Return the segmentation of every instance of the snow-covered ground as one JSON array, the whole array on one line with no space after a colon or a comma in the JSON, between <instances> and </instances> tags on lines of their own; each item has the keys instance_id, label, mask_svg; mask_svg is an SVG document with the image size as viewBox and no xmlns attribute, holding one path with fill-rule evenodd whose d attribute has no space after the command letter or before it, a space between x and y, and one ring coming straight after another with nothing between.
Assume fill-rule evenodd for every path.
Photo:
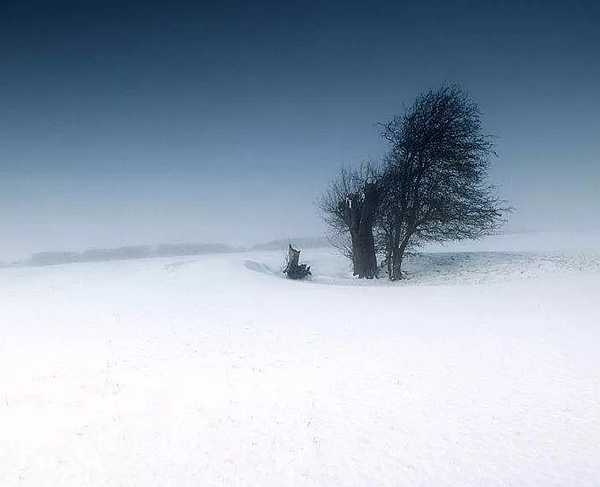
<instances>
[{"instance_id":1,"label":"snow-covered ground","mask_svg":"<svg viewBox=\"0 0 600 487\"><path fill-rule=\"evenodd\" d=\"M307 249L301 257L313 265L314 276L311 282L293 282L280 278L281 252L261 252L0 270L0 486L111 485L139 486L288 485L351 486L417 485L434 486L598 486L600 477L600 238L558 239L514 235L440 248L410 257L405 267L411 279L392 285L383 280L364 283L349 278L347 262L327 249Z\"/></svg>"}]
</instances>

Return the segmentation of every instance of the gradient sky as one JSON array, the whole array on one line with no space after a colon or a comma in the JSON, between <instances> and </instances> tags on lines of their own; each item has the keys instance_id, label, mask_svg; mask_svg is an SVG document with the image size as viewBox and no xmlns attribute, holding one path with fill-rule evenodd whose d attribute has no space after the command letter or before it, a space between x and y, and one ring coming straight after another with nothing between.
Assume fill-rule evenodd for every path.
<instances>
[{"instance_id":1,"label":"gradient sky","mask_svg":"<svg viewBox=\"0 0 600 487\"><path fill-rule=\"evenodd\" d=\"M198 2L19 2L0 4L0 260L22 257L34 251L187 241L219 241L243 243L302 235L317 235L324 230L313 202L340 166L379 157L385 149L374 124L400 112L419 92L445 82L461 82L481 105L487 130L497 136L498 159L494 160L490 178L515 208L509 229L574 230L600 226L600 8L597 2L325 2L214 2L211 7Z\"/></svg>"}]
</instances>

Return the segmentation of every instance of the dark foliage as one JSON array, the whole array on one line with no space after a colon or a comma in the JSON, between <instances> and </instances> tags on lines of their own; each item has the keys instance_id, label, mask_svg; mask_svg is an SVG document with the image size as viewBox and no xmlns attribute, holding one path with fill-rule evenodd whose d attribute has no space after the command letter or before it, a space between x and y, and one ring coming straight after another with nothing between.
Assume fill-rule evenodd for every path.
<instances>
[{"instance_id":1,"label":"dark foliage","mask_svg":"<svg viewBox=\"0 0 600 487\"><path fill-rule=\"evenodd\" d=\"M405 114L382 125L382 136L390 145L380 183L383 189L378 216L378 235L384 246L389 277L394 280L401 278L401 265L405 250L424 241L439 241L476 238L494 231L500 222L505 209L494 193L494 188L485 183L489 159L495 155L491 138L483 133L479 108L460 87L452 85L421 94Z\"/></svg>"}]
</instances>

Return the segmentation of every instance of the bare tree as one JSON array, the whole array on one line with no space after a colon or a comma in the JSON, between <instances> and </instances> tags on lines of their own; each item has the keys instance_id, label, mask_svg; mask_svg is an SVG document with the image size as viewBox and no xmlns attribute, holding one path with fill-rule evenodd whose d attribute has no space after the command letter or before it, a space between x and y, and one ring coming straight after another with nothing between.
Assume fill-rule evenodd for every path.
<instances>
[{"instance_id":1,"label":"bare tree","mask_svg":"<svg viewBox=\"0 0 600 487\"><path fill-rule=\"evenodd\" d=\"M382 190L378 215L378 235L384 244L389 277L393 280L400 279L402 260L408 247L424 242L476 238L491 232L499 225L504 209L502 203L494 194L494 188L485 183L489 159L495 155L491 138L483 133L479 108L459 86L453 85L429 91L419 96L403 115L381 125L383 137L390 145L380 183Z\"/></svg>"},{"instance_id":2,"label":"bare tree","mask_svg":"<svg viewBox=\"0 0 600 487\"><path fill-rule=\"evenodd\" d=\"M353 261L353 273L360 278L374 278L377 273L377 262L373 229L376 219L380 196L380 188L376 169L372 165L367 163L356 169L342 169L322 197L319 204L326 222L331 230L330 241Z\"/></svg>"}]
</instances>

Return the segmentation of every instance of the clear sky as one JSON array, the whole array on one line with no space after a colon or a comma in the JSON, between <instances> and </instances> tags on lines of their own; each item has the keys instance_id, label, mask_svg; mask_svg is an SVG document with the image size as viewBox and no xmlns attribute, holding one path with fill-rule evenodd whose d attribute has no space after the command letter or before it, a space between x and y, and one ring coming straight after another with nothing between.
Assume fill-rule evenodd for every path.
<instances>
[{"instance_id":1,"label":"clear sky","mask_svg":"<svg viewBox=\"0 0 600 487\"><path fill-rule=\"evenodd\" d=\"M199 2L6 2L0 8L0 260L22 257L33 251L186 241L217 241L244 243L303 235L318 235L323 229L314 202L339 166L379 157L385 149L374 124L400 112L421 91L446 82L461 82L481 105L487 130L497 136L498 158L493 161L492 180L515 208L509 229L600 229L600 7L598 2L449 2L213 2L211 7Z\"/></svg>"}]
</instances>

